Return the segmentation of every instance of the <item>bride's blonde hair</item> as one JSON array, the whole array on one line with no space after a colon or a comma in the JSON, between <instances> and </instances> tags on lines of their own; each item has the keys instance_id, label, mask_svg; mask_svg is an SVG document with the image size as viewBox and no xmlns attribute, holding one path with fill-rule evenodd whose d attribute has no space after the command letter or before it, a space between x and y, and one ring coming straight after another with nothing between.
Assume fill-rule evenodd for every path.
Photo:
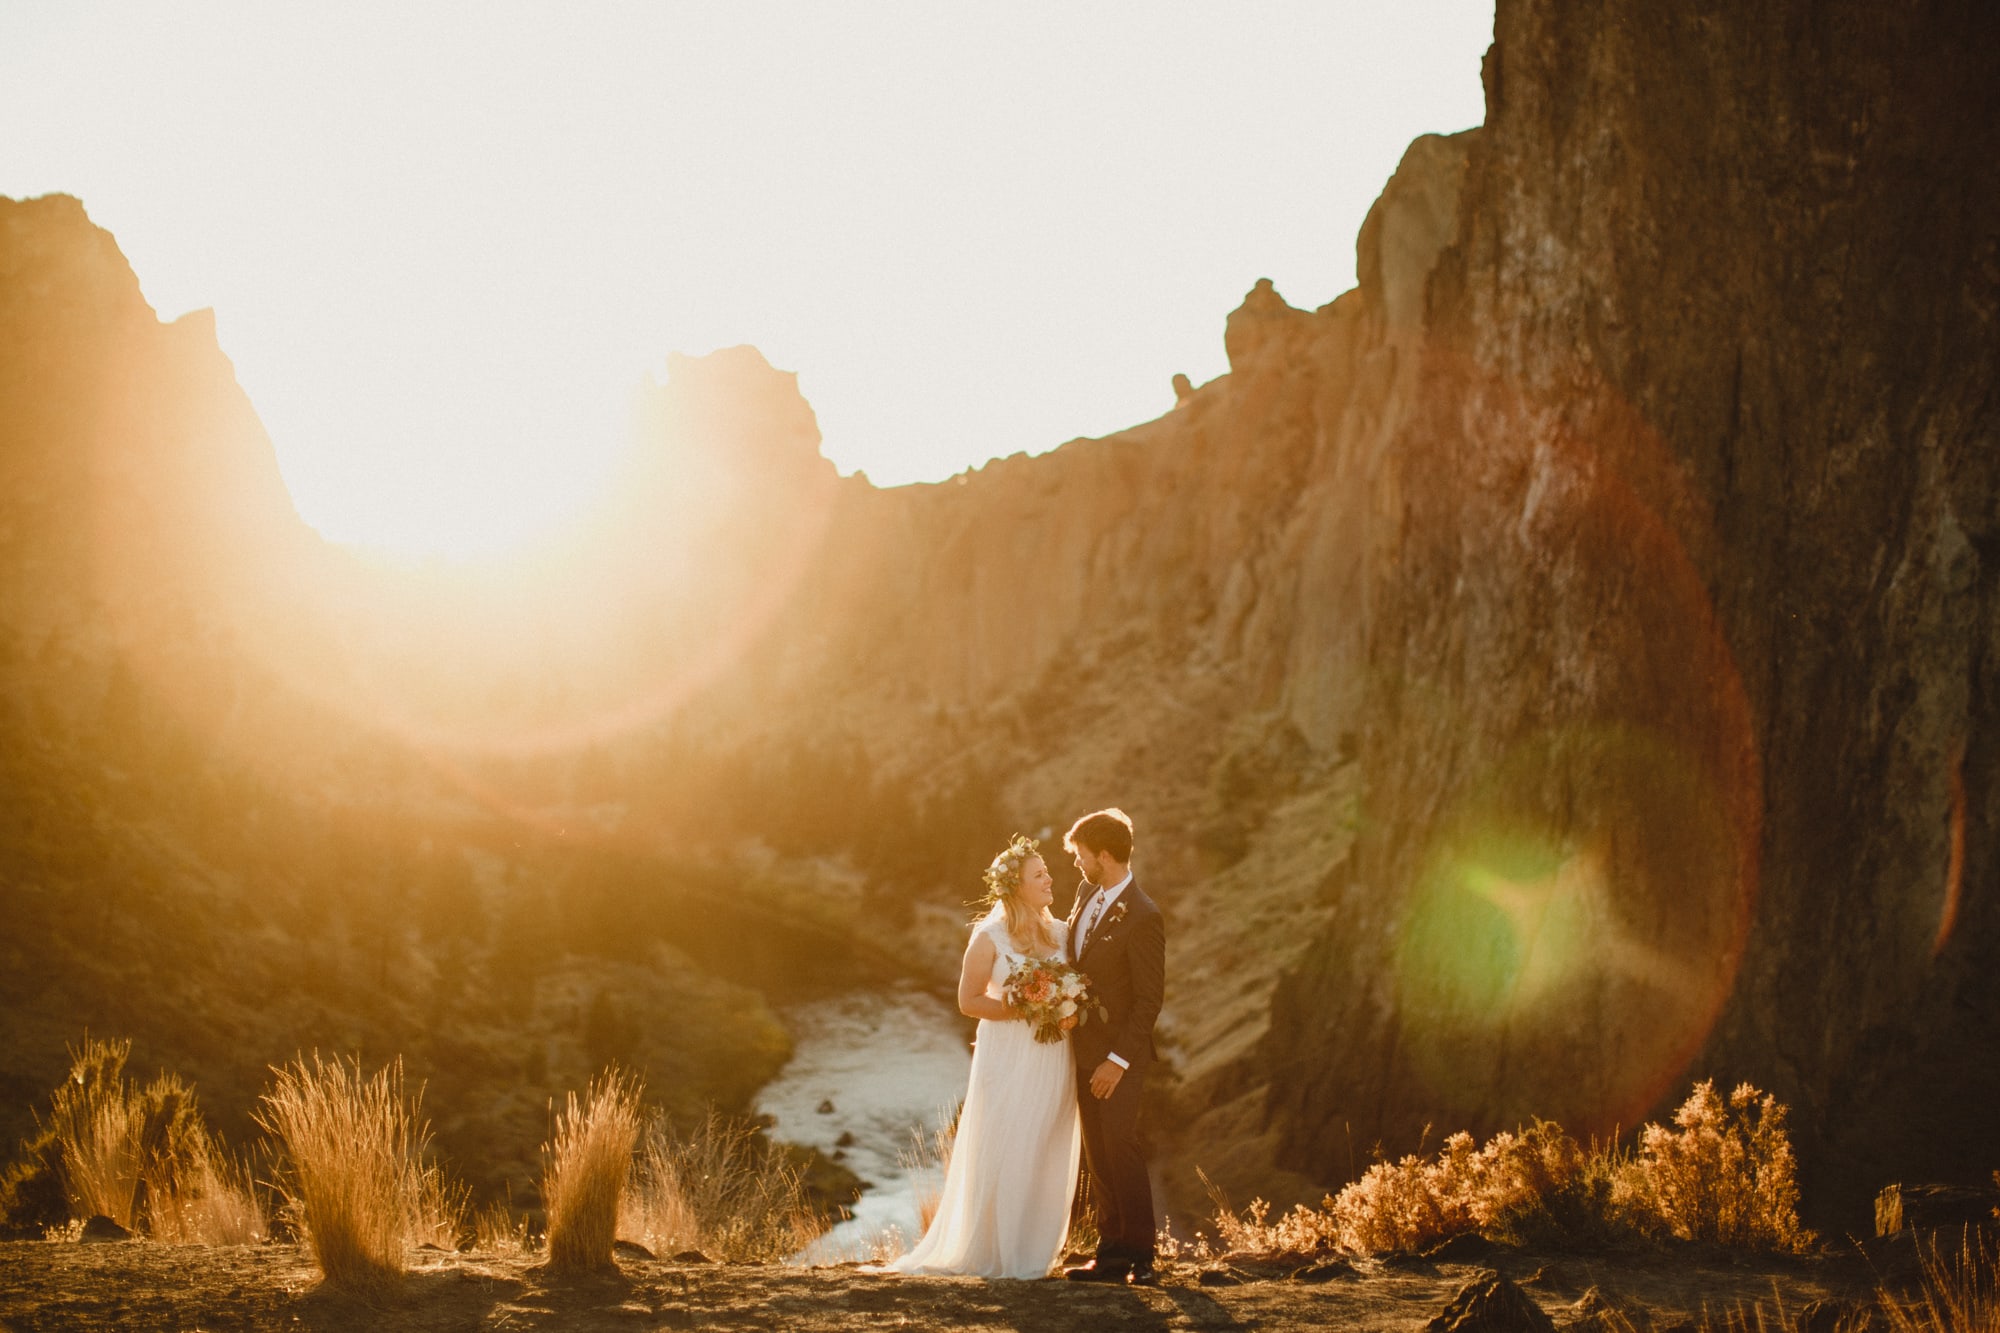
<instances>
[{"instance_id":1,"label":"bride's blonde hair","mask_svg":"<svg viewBox=\"0 0 2000 1333\"><path fill-rule=\"evenodd\" d=\"M1042 859L1035 840L1016 833L1005 850L995 857L982 874L988 889L987 902L1004 914L1007 931L1016 946L1032 944L1034 953L1048 953L1055 949L1060 938L1055 921L1047 907L1032 909L1020 900L1018 893L1027 862Z\"/></svg>"}]
</instances>

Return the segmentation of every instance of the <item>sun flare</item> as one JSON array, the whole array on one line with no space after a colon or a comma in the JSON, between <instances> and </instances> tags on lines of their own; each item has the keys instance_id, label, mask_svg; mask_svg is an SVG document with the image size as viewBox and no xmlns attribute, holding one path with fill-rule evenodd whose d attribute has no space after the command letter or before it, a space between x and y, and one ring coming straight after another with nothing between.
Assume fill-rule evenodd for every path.
<instances>
[{"instance_id":1,"label":"sun flare","mask_svg":"<svg viewBox=\"0 0 2000 1333\"><path fill-rule=\"evenodd\" d=\"M447 356L389 366L379 357L359 356L341 377L353 390L329 397L319 385L325 366L310 356L297 365L283 339L244 352L243 381L278 446L281 467L299 513L326 537L403 560L477 561L516 551L561 530L602 497L616 463L633 446L629 417L634 386L564 383L525 367L510 382L502 358L454 360ZM461 330L460 346L480 349L470 330Z\"/></svg>"},{"instance_id":2,"label":"sun flare","mask_svg":"<svg viewBox=\"0 0 2000 1333\"><path fill-rule=\"evenodd\" d=\"M1302 307L1326 302L1353 283L1352 235L1413 136L1476 125L1483 115L1478 66L1493 31L1488 0L1352 5L941 8L912 2L863 6L635 6L556 12L540 6L14 6L0 12L0 194L74 193L113 234L163 317L213 307L220 341L271 436L300 515L328 538L415 558L475 559L531 542L584 510L612 476L633 394L667 357L750 343L800 379L836 464L886 485L942 479L971 465L1127 427L1172 409L1177 371L1199 383L1225 371L1220 325L1261 275Z\"/></svg>"}]
</instances>

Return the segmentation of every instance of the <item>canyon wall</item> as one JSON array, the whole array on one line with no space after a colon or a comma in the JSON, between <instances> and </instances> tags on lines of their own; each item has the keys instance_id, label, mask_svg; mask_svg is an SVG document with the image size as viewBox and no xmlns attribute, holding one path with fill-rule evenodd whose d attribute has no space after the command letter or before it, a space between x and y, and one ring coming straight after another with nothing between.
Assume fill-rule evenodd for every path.
<instances>
[{"instance_id":1,"label":"canyon wall","mask_svg":"<svg viewBox=\"0 0 2000 1333\"><path fill-rule=\"evenodd\" d=\"M1897 1175L1982 1177L1976 1128L1996 1101L1995 873L1994 696L1996 153L1993 19L1974 5L1685 7L1668 17L1635 6L1502 4L1485 72L1490 118L1482 131L1416 142L1359 236L1360 288L1318 312L1292 311L1264 284L1228 320L1229 372L1153 423L931 487L857 496L854 521L831 527L839 566L809 600L817 726L848 717L882 764L944 769L973 753L1023 816L1122 799L1153 833L1146 863L1178 910L1173 1023L1185 1113L1176 1171L1204 1153L1277 1188L1344 1179L1375 1145L1404 1151L1433 1126L1493 1131L1541 1114L1599 1134L1665 1114L1696 1078L1754 1081L1792 1104L1814 1214L1860 1228L1868 1192ZM1245 1140L1299 1175L1260 1171Z\"/></svg>"},{"instance_id":2,"label":"canyon wall","mask_svg":"<svg viewBox=\"0 0 2000 1333\"><path fill-rule=\"evenodd\" d=\"M1493 1129L1539 1113L1589 1128L1630 1125L1691 1076L1752 1079L1794 1106L1810 1206L1859 1230L1867 1191L1899 1175L1979 1175L1992 1164L1966 1158L2000 1098L1996 793L1996 365L2000 365L2000 175L1992 10L1972 5L1569 6L1502 2L1485 72L1489 119L1472 151L1454 235L1429 283L1421 404L1369 485L1402 497L1399 531L1371 561L1362 752L1373 818L1343 879L1341 920L1283 986L1266 1054L1278 1069L1269 1104L1290 1161L1323 1175L1347 1161L1348 1134L1402 1144L1425 1122Z\"/></svg>"}]
</instances>

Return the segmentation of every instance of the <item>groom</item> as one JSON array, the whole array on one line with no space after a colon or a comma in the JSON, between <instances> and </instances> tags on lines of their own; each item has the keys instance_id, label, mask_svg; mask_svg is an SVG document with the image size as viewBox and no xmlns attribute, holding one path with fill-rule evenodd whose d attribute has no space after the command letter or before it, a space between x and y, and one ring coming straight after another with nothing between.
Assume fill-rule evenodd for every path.
<instances>
[{"instance_id":1,"label":"groom","mask_svg":"<svg viewBox=\"0 0 2000 1333\"><path fill-rule=\"evenodd\" d=\"M1065 835L1064 844L1084 878L1069 920L1070 956L1091 981L1092 994L1108 1013L1108 1021L1087 1023L1073 1031L1072 1041L1085 1160L1101 1236L1093 1261L1064 1274L1071 1281L1154 1284L1155 1231L1149 1177L1138 1134L1138 1116L1146 1076L1156 1057L1152 1031L1163 1000L1165 962L1164 923L1157 906L1135 885L1129 868L1134 841L1131 820L1115 807L1084 816Z\"/></svg>"}]
</instances>

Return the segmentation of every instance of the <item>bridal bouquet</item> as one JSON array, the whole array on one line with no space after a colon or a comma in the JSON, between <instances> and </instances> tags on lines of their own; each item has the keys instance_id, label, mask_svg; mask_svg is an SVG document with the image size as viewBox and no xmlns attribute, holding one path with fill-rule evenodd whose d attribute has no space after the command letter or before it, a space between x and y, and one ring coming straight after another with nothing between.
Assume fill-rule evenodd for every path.
<instances>
[{"instance_id":1,"label":"bridal bouquet","mask_svg":"<svg viewBox=\"0 0 2000 1333\"><path fill-rule=\"evenodd\" d=\"M1105 1008L1089 995L1089 977L1057 959L1028 958L1010 972L1002 986L1002 999L1022 1014L1033 1027L1036 1041L1053 1044L1094 1015L1100 1022L1109 1019Z\"/></svg>"}]
</instances>

